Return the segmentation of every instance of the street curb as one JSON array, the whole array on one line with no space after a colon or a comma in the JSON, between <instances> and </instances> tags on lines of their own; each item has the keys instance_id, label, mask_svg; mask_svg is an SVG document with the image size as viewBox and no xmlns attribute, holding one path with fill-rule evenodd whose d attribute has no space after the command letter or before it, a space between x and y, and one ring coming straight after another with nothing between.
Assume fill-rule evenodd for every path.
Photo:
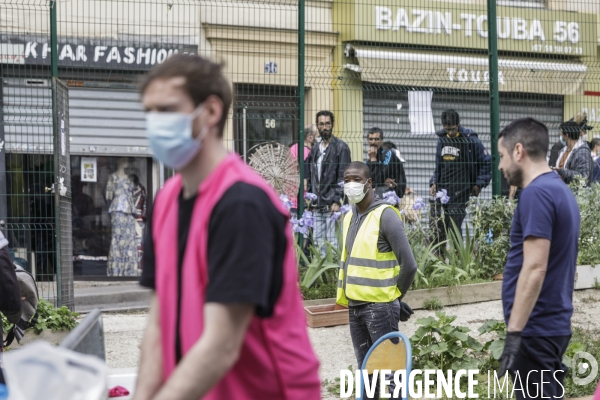
<instances>
[{"instance_id":1,"label":"street curb","mask_svg":"<svg viewBox=\"0 0 600 400\"><path fill-rule=\"evenodd\" d=\"M138 285L133 285L129 286L121 286L95 287L83 289L75 289L75 294L74 298L75 308L92 309L102 305L113 305L118 308L127 303L149 302L151 297L151 290L142 288Z\"/></svg>"}]
</instances>

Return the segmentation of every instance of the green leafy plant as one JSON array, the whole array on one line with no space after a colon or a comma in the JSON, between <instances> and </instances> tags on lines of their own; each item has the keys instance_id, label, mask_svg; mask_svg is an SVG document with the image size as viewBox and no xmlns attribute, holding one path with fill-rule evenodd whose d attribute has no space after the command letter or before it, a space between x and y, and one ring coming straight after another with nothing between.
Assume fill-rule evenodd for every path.
<instances>
[{"instance_id":1,"label":"green leafy plant","mask_svg":"<svg viewBox=\"0 0 600 400\"><path fill-rule=\"evenodd\" d=\"M575 181L570 185L576 197L580 212L580 234L578 246L578 265L596 265L600 264L600 253L598 249L600 237L600 218L598 215L598 200L600 197L600 184L595 183L588 187L582 186L579 181Z\"/></svg>"},{"instance_id":2,"label":"green leafy plant","mask_svg":"<svg viewBox=\"0 0 600 400\"><path fill-rule=\"evenodd\" d=\"M427 310L439 310L443 308L443 305L440 299L433 297L435 298L429 298L425 300L423 304L423 308Z\"/></svg>"},{"instance_id":3,"label":"green leafy plant","mask_svg":"<svg viewBox=\"0 0 600 400\"><path fill-rule=\"evenodd\" d=\"M300 287L303 299L306 300L314 300L331 298L335 298L337 293L337 282L335 283L323 284L308 288L304 287Z\"/></svg>"},{"instance_id":4,"label":"green leafy plant","mask_svg":"<svg viewBox=\"0 0 600 400\"><path fill-rule=\"evenodd\" d=\"M478 329L481 335L491 333L496 333L495 337L485 343L483 347L483 351L489 351L491 356L495 360L499 360L501 356L503 351L506 338L506 326L504 321L488 320Z\"/></svg>"},{"instance_id":5,"label":"green leafy plant","mask_svg":"<svg viewBox=\"0 0 600 400\"><path fill-rule=\"evenodd\" d=\"M52 304L44 300L40 300L38 306L38 321L34 328L35 333L39 334L44 330L49 329L53 331L64 330L71 330L76 327L78 323L76 320L80 313L70 311L67 307L63 306L59 308L54 308Z\"/></svg>"},{"instance_id":6,"label":"green leafy plant","mask_svg":"<svg viewBox=\"0 0 600 400\"><path fill-rule=\"evenodd\" d=\"M300 267L300 287L310 288L316 285L330 284L334 282L337 283L339 266L339 250L330 243L325 241L325 256L313 246L309 246L309 251L310 257L306 255L298 245L296 245L296 251L300 264L305 266Z\"/></svg>"},{"instance_id":7,"label":"green leafy plant","mask_svg":"<svg viewBox=\"0 0 600 400\"><path fill-rule=\"evenodd\" d=\"M438 243L430 243L426 245L417 243L413 243L413 253L415 256L415 260L417 264L417 271L413 283L413 288L417 289L434 287L435 279L432 279L432 275L434 271L439 270L437 269L445 264L436 256L436 252L440 247L445 246L446 241Z\"/></svg>"},{"instance_id":8,"label":"green leafy plant","mask_svg":"<svg viewBox=\"0 0 600 400\"><path fill-rule=\"evenodd\" d=\"M474 246L474 241L469 232L468 225L466 231L466 236L463 240L461 229L452 221L452 228L447 231L449 238L450 248L445 251L448 262L447 264L438 264L437 268L432 274L432 278L440 278L445 275L449 277L451 281L457 284L463 284L478 277L478 266L473 258Z\"/></svg>"},{"instance_id":9,"label":"green leafy plant","mask_svg":"<svg viewBox=\"0 0 600 400\"><path fill-rule=\"evenodd\" d=\"M475 241L474 257L479 267L479 274L481 278L490 279L496 275L503 273L507 255L510 248L510 230L516 205L516 201L497 196L492 199L493 200L481 202L477 200L470 203L468 208L472 218L473 234Z\"/></svg>"},{"instance_id":10,"label":"green leafy plant","mask_svg":"<svg viewBox=\"0 0 600 400\"><path fill-rule=\"evenodd\" d=\"M32 330L37 334L39 334L45 330L50 330L54 331L63 330L71 330L78 325L77 318L80 314L70 311L67 307L63 306L59 308L54 308L52 304L44 300L40 300L38 304L38 321L36 325L27 330ZM2 323L4 332L6 332L14 326L2 315Z\"/></svg>"},{"instance_id":11,"label":"green leafy plant","mask_svg":"<svg viewBox=\"0 0 600 400\"><path fill-rule=\"evenodd\" d=\"M454 370L463 369L476 369L480 362L477 357L483 347L476 339L468 335L469 328L452 325L457 316L447 316L444 312L438 311L435 317L419 318L416 323L420 326L410 340L413 348L413 360L415 368L428 369Z\"/></svg>"}]
</instances>

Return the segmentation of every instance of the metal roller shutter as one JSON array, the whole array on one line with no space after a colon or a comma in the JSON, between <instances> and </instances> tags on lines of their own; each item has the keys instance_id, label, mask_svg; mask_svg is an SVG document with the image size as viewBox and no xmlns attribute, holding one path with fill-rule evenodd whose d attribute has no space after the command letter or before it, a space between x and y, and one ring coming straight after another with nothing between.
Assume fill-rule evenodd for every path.
<instances>
[{"instance_id":1,"label":"metal roller shutter","mask_svg":"<svg viewBox=\"0 0 600 400\"><path fill-rule=\"evenodd\" d=\"M138 92L131 90L120 90L77 88L69 87L70 142L72 155L84 155L89 154L110 155L151 156L145 133L145 116ZM51 153L53 148L52 129L52 114L51 81L46 79L34 79L4 78L2 87L3 97L3 120L7 152L34 153Z\"/></svg>"},{"instance_id":2,"label":"metal roller shutter","mask_svg":"<svg viewBox=\"0 0 600 400\"><path fill-rule=\"evenodd\" d=\"M34 79L4 78L2 88L3 103L2 112L2 121L5 137L5 148L7 153L23 153L50 154L53 150L52 123L52 102L51 81L46 79Z\"/></svg>"},{"instance_id":3,"label":"metal roller shutter","mask_svg":"<svg viewBox=\"0 0 600 400\"><path fill-rule=\"evenodd\" d=\"M417 88L397 87L378 84L364 83L363 87L364 117L364 158L367 158L366 138L368 129L376 126L384 130L384 141L390 140L396 144L406 162L404 166L409 186L426 199L429 191L429 181L433 173L437 135L411 135L408 117L408 90L431 90L426 88ZM453 108L458 112L461 118L461 125L475 130L486 149L491 150L489 128L489 98L487 93L475 92L441 91L435 88L432 101L433 116L436 130L442 128L440 118L442 111ZM501 129L517 118L531 116L547 124L551 134L551 144L558 140L558 127L563 119L564 96L536 95L517 93L500 93L500 125ZM481 198L491 198L491 184L482 193ZM398 111L397 104L402 104L402 108Z\"/></svg>"},{"instance_id":4,"label":"metal roller shutter","mask_svg":"<svg viewBox=\"0 0 600 400\"><path fill-rule=\"evenodd\" d=\"M145 133L145 116L138 91L128 90L77 88L71 87L69 91L71 142L71 154L83 155L90 154L145 156L151 155L149 145Z\"/></svg>"}]
</instances>

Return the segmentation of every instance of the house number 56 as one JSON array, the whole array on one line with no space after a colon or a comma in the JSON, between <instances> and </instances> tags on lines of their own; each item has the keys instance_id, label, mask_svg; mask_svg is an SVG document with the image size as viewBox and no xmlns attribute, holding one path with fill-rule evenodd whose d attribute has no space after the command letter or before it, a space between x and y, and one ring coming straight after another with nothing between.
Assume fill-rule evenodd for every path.
<instances>
[{"instance_id":1,"label":"house number 56","mask_svg":"<svg viewBox=\"0 0 600 400\"><path fill-rule=\"evenodd\" d=\"M276 127L276 123L275 119L266 119L265 122L265 128L269 129L270 128L274 128Z\"/></svg>"}]
</instances>

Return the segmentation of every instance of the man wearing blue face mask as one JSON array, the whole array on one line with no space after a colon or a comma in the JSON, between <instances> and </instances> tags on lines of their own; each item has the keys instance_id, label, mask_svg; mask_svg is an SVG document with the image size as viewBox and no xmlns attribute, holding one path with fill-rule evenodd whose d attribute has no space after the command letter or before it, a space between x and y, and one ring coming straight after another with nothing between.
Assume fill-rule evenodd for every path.
<instances>
[{"instance_id":1,"label":"man wearing blue face mask","mask_svg":"<svg viewBox=\"0 0 600 400\"><path fill-rule=\"evenodd\" d=\"M383 201L375 199L369 166L361 162L351 162L344 172L344 193L353 207L346 215L343 222L343 248L341 258L342 264L340 269L336 303L349 308L350 318L350 332L359 369L368 351L374 342L386 334L398 330L398 321L407 321L413 312L407 304L401 301L412 284L417 268L416 262L404 230L404 226L397 209Z\"/></svg>"},{"instance_id":2,"label":"man wearing blue face mask","mask_svg":"<svg viewBox=\"0 0 600 400\"><path fill-rule=\"evenodd\" d=\"M223 145L222 136L232 98L230 86L222 73L222 66L194 55L174 55L146 76L141 89L143 102L147 112L147 135L156 159L178 172L158 193L147 219L141 284L154 290L148 325L142 342L140 366L134 400L160 400L281 399L300 400L321 398L318 362L309 342L299 287L289 215L273 189L234 153L228 153Z\"/></svg>"}]
</instances>

